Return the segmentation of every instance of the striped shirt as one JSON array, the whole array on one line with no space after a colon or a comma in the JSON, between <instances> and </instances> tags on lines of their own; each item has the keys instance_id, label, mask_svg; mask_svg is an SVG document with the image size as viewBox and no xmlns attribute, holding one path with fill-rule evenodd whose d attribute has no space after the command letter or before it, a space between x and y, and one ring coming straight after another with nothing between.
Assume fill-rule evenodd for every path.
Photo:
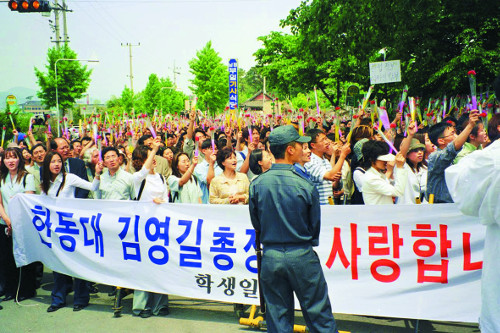
<instances>
[{"instance_id":1,"label":"striped shirt","mask_svg":"<svg viewBox=\"0 0 500 333\"><path fill-rule=\"evenodd\" d=\"M320 198L320 204L323 205L329 204L328 197L333 197L333 185L331 181L324 179L324 175L330 170L332 169L330 162L326 159L318 156L312 152L311 157L311 161L304 165L306 169L310 175L310 179L318 190Z\"/></svg>"}]
</instances>

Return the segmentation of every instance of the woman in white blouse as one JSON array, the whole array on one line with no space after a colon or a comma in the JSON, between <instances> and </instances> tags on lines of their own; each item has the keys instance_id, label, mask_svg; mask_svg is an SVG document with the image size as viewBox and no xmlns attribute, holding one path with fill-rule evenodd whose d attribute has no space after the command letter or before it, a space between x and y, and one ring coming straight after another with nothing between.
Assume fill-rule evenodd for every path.
<instances>
[{"instance_id":1,"label":"woman in white blouse","mask_svg":"<svg viewBox=\"0 0 500 333\"><path fill-rule=\"evenodd\" d=\"M407 177L407 170L403 168L405 163L405 159L400 152L396 156L389 154L389 147L385 142L377 141L367 141L362 148L363 158L372 165L365 173L363 181L362 193L364 202L367 205L394 204L393 198L402 196L406 187ZM395 179L394 184L386 177L387 163L395 160L397 170L394 174Z\"/></svg>"},{"instance_id":2,"label":"woman in white blouse","mask_svg":"<svg viewBox=\"0 0 500 333\"><path fill-rule=\"evenodd\" d=\"M405 189L404 194L397 199L396 204L413 204L425 202L424 196L427 186L427 163L424 158L426 146L417 139L414 138L417 128L415 123L410 123L407 132L407 137L402 142L400 148L400 152L407 160L403 168L407 170L407 183ZM395 168L395 173L399 172L399 170Z\"/></svg>"},{"instance_id":3,"label":"woman in white blouse","mask_svg":"<svg viewBox=\"0 0 500 333\"><path fill-rule=\"evenodd\" d=\"M136 201L153 202L157 204L168 202L168 190L166 181L162 175L154 171L156 163L154 158L161 144L161 139L158 137L154 139L151 151L148 146L140 145L132 152L132 165L136 171L133 175ZM168 304L168 295L155 293L136 289L134 293L132 309L133 315L143 318L147 318L153 315L168 315L169 311Z\"/></svg>"},{"instance_id":4,"label":"woman in white blouse","mask_svg":"<svg viewBox=\"0 0 500 333\"><path fill-rule=\"evenodd\" d=\"M100 178L103 167L102 162L99 162L96 166L95 177L92 183L89 182L73 174L66 172L63 164L61 155L56 152L49 152L45 157L43 164L42 179L41 183L42 195L46 195L50 197L69 198L74 198L75 188L80 188L91 191L95 191L99 188Z\"/></svg>"}]
</instances>

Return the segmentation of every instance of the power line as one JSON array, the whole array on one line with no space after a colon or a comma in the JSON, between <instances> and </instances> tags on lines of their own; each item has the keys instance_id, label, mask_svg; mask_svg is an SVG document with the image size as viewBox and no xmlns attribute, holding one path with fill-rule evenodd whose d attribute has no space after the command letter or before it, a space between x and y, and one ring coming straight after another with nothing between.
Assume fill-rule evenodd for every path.
<instances>
[{"instance_id":1,"label":"power line","mask_svg":"<svg viewBox=\"0 0 500 333\"><path fill-rule=\"evenodd\" d=\"M94 16L89 13L88 12L83 6L78 5L78 6L84 13L87 16L93 21L100 27L102 28L102 31L104 31L109 34L112 38L119 42L121 40L122 40L120 36L119 36L113 31L109 30L106 26L102 25L99 21L94 18Z\"/></svg>"}]
</instances>

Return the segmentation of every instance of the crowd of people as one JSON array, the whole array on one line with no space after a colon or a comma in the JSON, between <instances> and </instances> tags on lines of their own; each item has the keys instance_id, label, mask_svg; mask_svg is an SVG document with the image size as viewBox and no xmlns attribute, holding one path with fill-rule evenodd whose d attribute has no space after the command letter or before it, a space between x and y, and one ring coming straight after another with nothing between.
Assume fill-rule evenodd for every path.
<instances>
[{"instance_id":1,"label":"crowd of people","mask_svg":"<svg viewBox=\"0 0 500 333\"><path fill-rule=\"evenodd\" d=\"M0 148L0 293L5 301L16 299L20 301L35 296L43 268L37 263L16 269L12 247L12 222L9 217L9 201L16 193L28 193L51 197L151 201L157 204L179 203L244 205L249 203L249 185L270 169L275 161L269 142L269 134L281 125L292 124L298 132L304 131L304 125L291 117L275 124L259 120L242 127L239 122L216 123L209 120L199 121L197 112L191 111L185 124L174 126L166 120L162 123L153 121L151 126L142 123L137 127L126 121L123 131L112 133L101 127L102 137L98 137L83 128L73 136L68 132L54 139L51 133L46 133L46 140L38 141L29 129L24 136L16 130L14 139L5 149ZM354 118L339 123L339 127L325 115L310 120L304 135L311 137L309 142L301 144L303 153L294 163L292 171L317 188L320 205L355 205L453 203L445 178L445 171L449 166L461 163L465 156L484 148L499 138L500 114L494 112L486 126L476 109L458 114L452 114L431 126L414 121L400 113L396 113L390 127L383 130L368 110L360 109ZM73 289L75 294L73 309L79 311L88 305L91 286L89 282L55 272L51 306L46 310L52 312L66 306L66 294ZM168 314L168 296L135 290L132 313L142 317Z\"/></svg>"}]
</instances>

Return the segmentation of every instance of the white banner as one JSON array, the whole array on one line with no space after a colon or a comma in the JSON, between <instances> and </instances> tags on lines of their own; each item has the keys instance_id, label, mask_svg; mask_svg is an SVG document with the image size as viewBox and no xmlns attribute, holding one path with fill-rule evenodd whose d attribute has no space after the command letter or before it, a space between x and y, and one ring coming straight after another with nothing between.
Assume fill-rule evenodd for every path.
<instances>
[{"instance_id":1,"label":"white banner","mask_svg":"<svg viewBox=\"0 0 500 333\"><path fill-rule=\"evenodd\" d=\"M400 60L395 60L393 61L388 61L369 63L370 77L370 85L397 82L401 82L401 71Z\"/></svg>"},{"instance_id":2,"label":"white banner","mask_svg":"<svg viewBox=\"0 0 500 333\"><path fill-rule=\"evenodd\" d=\"M258 304L258 295L254 241L254 233L246 206L169 204L158 205L143 202L66 199L54 199L33 195L18 195L12 199L9 209L13 223L16 261L19 266L40 260L53 270L99 283L194 298L214 300L235 303ZM462 216L454 204L441 205L383 206L322 206L322 227L319 247L315 248L322 263L334 312L351 314L466 322L477 322L480 308L480 284L484 230L477 219Z\"/></svg>"}]
</instances>

